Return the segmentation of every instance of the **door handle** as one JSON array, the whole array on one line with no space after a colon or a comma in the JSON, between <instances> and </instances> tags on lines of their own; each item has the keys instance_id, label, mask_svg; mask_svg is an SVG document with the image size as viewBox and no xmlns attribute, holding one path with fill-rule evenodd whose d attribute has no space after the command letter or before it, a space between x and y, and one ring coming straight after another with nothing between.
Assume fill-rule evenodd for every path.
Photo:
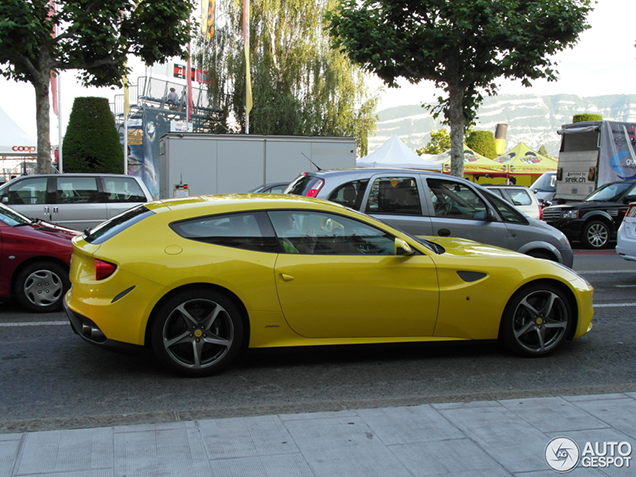
<instances>
[{"instance_id":1,"label":"door handle","mask_svg":"<svg viewBox=\"0 0 636 477\"><path fill-rule=\"evenodd\" d=\"M294 279L294 277L290 275L283 273L281 273L280 276L282 280L286 282L293 281Z\"/></svg>"},{"instance_id":2,"label":"door handle","mask_svg":"<svg viewBox=\"0 0 636 477\"><path fill-rule=\"evenodd\" d=\"M451 235L451 231L448 229L443 228L438 230L438 235L443 237L447 237Z\"/></svg>"}]
</instances>

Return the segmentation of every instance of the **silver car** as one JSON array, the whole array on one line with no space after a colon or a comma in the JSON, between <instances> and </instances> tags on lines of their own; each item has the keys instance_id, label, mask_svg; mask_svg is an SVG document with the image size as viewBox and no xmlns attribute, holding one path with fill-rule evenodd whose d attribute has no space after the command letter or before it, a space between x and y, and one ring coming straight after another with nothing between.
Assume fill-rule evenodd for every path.
<instances>
[{"instance_id":1,"label":"silver car","mask_svg":"<svg viewBox=\"0 0 636 477\"><path fill-rule=\"evenodd\" d=\"M115 174L94 174L64 173L62 174L42 174L21 176L14 179L0 187L0 201L15 210L31 218L37 218L78 230L90 228L138 204L153 200L152 195L139 177Z\"/></svg>"},{"instance_id":2,"label":"silver car","mask_svg":"<svg viewBox=\"0 0 636 477\"><path fill-rule=\"evenodd\" d=\"M430 172L404 169L351 169L302 173L287 187L286 193L320 198L334 201L371 215L414 235L460 237L517 251L536 257L557 261L569 267L573 265L573 253L569 242L563 233L541 221L528 217L504 200L486 189L466 180L452 176Z\"/></svg>"}]
</instances>

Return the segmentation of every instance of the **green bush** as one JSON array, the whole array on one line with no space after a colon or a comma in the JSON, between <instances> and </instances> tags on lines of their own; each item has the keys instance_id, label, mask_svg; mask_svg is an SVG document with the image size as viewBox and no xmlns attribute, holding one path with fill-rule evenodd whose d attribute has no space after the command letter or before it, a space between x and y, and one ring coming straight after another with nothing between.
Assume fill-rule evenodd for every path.
<instances>
[{"instance_id":1,"label":"green bush","mask_svg":"<svg viewBox=\"0 0 636 477\"><path fill-rule=\"evenodd\" d=\"M123 150L107 98L89 97L77 97L74 102L63 143L63 172L116 173L124 173L124 161Z\"/></svg>"},{"instance_id":2,"label":"green bush","mask_svg":"<svg viewBox=\"0 0 636 477\"><path fill-rule=\"evenodd\" d=\"M490 159L494 159L498 156L496 149L494 134L490 131L471 131L466 140L466 145L475 152Z\"/></svg>"},{"instance_id":3,"label":"green bush","mask_svg":"<svg viewBox=\"0 0 636 477\"><path fill-rule=\"evenodd\" d=\"M590 121L600 121L603 119L602 116L603 115L591 113L583 113L581 114L577 114L573 116L573 123L583 122Z\"/></svg>"}]
</instances>

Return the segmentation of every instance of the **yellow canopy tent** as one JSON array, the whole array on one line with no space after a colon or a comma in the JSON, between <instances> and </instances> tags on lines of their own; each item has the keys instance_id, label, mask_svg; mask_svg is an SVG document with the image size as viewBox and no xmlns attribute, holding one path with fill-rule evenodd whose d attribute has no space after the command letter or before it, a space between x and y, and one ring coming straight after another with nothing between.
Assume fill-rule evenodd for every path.
<instances>
[{"instance_id":1,"label":"yellow canopy tent","mask_svg":"<svg viewBox=\"0 0 636 477\"><path fill-rule=\"evenodd\" d=\"M498 163L479 154L464 145L464 173L467 179L478 180L480 176L496 177L506 177L510 167L506 164ZM450 173L451 167L451 159L450 150L430 158L428 160L442 164L444 173Z\"/></svg>"},{"instance_id":2,"label":"yellow canopy tent","mask_svg":"<svg viewBox=\"0 0 636 477\"><path fill-rule=\"evenodd\" d=\"M557 170L557 161L539 154L531 149L522 142L521 142L512 149L506 153L496 158L495 161L509 166L509 172L511 176L515 177L517 184L530 186L542 173Z\"/></svg>"}]
</instances>

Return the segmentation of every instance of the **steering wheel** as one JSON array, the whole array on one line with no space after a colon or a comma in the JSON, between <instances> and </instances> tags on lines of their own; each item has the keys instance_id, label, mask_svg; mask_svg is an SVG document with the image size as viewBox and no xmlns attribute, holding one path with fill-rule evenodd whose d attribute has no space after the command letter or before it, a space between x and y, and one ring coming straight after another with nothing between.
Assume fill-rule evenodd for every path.
<instances>
[{"instance_id":1,"label":"steering wheel","mask_svg":"<svg viewBox=\"0 0 636 477\"><path fill-rule=\"evenodd\" d=\"M436 215L439 216L444 216L449 215L450 211L451 213L452 205L448 202L442 202L442 203L438 205L435 209Z\"/></svg>"}]
</instances>

